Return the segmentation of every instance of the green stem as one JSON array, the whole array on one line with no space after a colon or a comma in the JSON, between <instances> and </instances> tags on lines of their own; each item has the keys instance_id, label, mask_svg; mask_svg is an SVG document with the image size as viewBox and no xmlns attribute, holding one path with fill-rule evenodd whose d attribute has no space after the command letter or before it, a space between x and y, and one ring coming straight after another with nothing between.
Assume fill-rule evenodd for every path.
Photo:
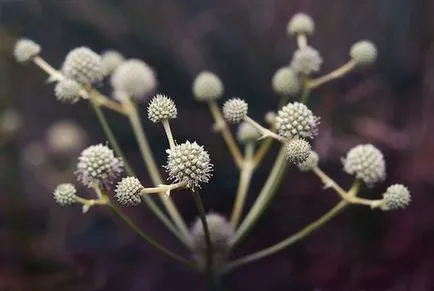
<instances>
[{"instance_id":1,"label":"green stem","mask_svg":"<svg viewBox=\"0 0 434 291\"><path fill-rule=\"evenodd\" d=\"M274 245L262 250L241 258L229 263L226 270L227 272L231 271L236 268L246 264L263 258L269 256L286 248L309 235L330 220L346 208L349 204L345 201L341 201L333 208L321 217L304 228L286 239Z\"/></svg>"}]
</instances>

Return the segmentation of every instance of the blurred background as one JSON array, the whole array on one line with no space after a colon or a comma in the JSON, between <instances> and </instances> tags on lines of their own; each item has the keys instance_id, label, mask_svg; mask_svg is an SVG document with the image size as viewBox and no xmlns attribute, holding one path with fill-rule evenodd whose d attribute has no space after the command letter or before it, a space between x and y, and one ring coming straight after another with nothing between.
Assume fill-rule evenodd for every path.
<instances>
[{"instance_id":1,"label":"blurred background","mask_svg":"<svg viewBox=\"0 0 434 291\"><path fill-rule=\"evenodd\" d=\"M177 140L196 140L207 148L215 165L215 177L201 192L207 209L229 216L237 186L238 174L221 137L212 131L212 119L205 105L194 102L191 91L192 81L199 72L206 69L220 76L225 86L225 98L240 96L249 102L249 115L262 122L265 113L277 107L278 97L271 89L271 78L278 68L289 63L297 43L286 35L286 24L292 15L300 11L310 14L316 22L316 33L308 42L320 51L324 60L321 73L328 72L347 61L349 48L356 40L369 39L377 45L380 57L373 68L353 72L345 77L322 86L310 98L312 110L321 117L320 133L313 146L320 156L322 168L345 187L351 185L351 177L343 173L340 158L353 146L360 143L373 143L383 151L387 160L387 180L376 188L363 190L362 196L372 198L378 197L390 183L400 182L412 189L412 206L405 211L384 212L353 206L305 240L277 254L239 269L224 278L225 290L277 291L282 290L370 290L417 291L434 290L434 196L434 84L434 2L427 0L292 0L0 0L0 291L151 290L205 290L203 279L157 254L102 208L83 215L79 207L60 208L52 198L52 191L59 182L74 182L74 164L80 148L107 140L86 101L71 105L59 104L54 97L53 84L47 84L47 76L32 64L18 65L12 55L14 43L20 37L31 38L42 46L42 57L58 69L68 51L79 46L87 46L98 52L113 48L127 57L140 58L155 69L159 82L158 91L173 97L178 106L178 117L172 126ZM339 200L332 190L323 190L320 181L314 176L291 168L276 198L253 231L234 253L237 257L268 246L288 236L324 213ZM143 183L150 184L127 119L107 111L111 125ZM144 206L126 210L145 230L173 249L182 252L182 248ZM145 119L146 105L140 105L144 125L159 164L164 164L166 140L162 138L162 129ZM277 149L274 146L262 168L256 174L248 198L251 205L264 182ZM186 191L172 196L190 225L196 217L193 199ZM59 144L57 137L66 132L74 137Z\"/></svg>"}]
</instances>

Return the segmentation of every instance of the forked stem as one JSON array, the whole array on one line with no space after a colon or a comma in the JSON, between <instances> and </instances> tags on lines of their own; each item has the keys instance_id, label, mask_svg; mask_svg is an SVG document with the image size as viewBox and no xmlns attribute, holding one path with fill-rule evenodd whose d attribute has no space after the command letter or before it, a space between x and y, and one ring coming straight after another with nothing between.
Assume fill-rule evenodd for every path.
<instances>
[{"instance_id":1,"label":"forked stem","mask_svg":"<svg viewBox=\"0 0 434 291\"><path fill-rule=\"evenodd\" d=\"M248 116L245 116L243 120L249 123L253 126L260 132L262 136L261 139L265 138L270 137L278 141L283 142L285 141L285 139L279 135L268 129L262 126L258 123Z\"/></svg>"},{"instance_id":2,"label":"forked stem","mask_svg":"<svg viewBox=\"0 0 434 291\"><path fill-rule=\"evenodd\" d=\"M350 60L350 61L333 71L321 77L307 81L307 85L309 89L314 89L320 86L325 83L339 78L345 75L356 67L356 63L354 60Z\"/></svg>"}]
</instances>

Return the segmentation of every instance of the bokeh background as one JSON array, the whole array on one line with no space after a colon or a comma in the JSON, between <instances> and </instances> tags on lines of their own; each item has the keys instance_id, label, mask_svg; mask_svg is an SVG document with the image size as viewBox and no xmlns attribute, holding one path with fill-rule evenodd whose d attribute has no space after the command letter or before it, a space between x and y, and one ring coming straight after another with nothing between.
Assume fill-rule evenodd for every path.
<instances>
[{"instance_id":1,"label":"bokeh background","mask_svg":"<svg viewBox=\"0 0 434 291\"><path fill-rule=\"evenodd\" d=\"M202 278L160 256L119 223L105 209L94 209L84 216L78 207L62 208L53 201L51 192L56 183L74 180L70 165L78 153L69 158L54 152L46 140L50 126L62 120L75 121L84 133L83 146L105 141L102 131L85 101L72 106L56 103L52 84L47 84L45 75L32 64L25 66L17 64L12 56L13 43L22 36L35 40L42 46L42 56L55 67L59 67L68 51L78 46L88 46L98 52L113 48L128 56L142 59L154 68L158 76L160 92L172 96L178 105L179 117L172 126L178 140L197 140L209 150L215 165L215 177L202 193L207 209L229 216L238 179L237 172L221 138L212 131L212 120L205 106L194 102L190 88L194 77L205 68L217 73L225 83L225 97L240 96L249 102L250 115L258 120L278 104L278 96L272 92L270 82L274 71L289 62L296 45L286 34L287 20L298 11L308 12L317 21L316 33L309 41L324 57L322 72L327 72L347 61L350 45L360 39L371 39L379 49L378 63L372 68L353 72L344 78L323 86L311 96L311 107L321 118L320 134L313 145L320 155L322 167L345 187L351 184L351 178L342 172L340 159L350 147L360 143L374 143L383 151L387 160L387 181L373 189L364 189L362 196L371 198L378 197L390 183L401 182L410 187L414 201L408 210L387 213L353 206L305 240L275 255L239 269L224 278L225 290L277 291L282 290L362 290L425 291L434 290L434 214L433 208L434 154L434 20L434 2L429 0L219 0L0 0L0 114L7 122L2 129L0 156L0 291L141 290L206 290ZM236 257L270 245L286 237L322 214L339 200L331 190L323 190L320 181L311 174L303 174L291 169L278 195L254 230L235 253ZM150 183L126 119L108 112L113 128L144 184ZM127 211L144 229L175 250L184 251L144 206ZM159 163L164 163L166 141L162 137L162 129L146 120L142 104L143 123ZM192 198L186 191L173 196L188 223L192 223L197 215ZM277 148L273 148L264 166L256 174L249 196L249 205L253 202L265 179Z\"/></svg>"}]
</instances>

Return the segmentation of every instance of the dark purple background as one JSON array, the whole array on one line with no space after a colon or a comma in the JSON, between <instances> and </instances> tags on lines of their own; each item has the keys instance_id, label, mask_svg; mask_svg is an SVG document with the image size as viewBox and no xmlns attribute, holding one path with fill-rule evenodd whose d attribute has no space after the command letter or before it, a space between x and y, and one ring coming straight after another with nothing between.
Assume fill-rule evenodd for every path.
<instances>
[{"instance_id":1,"label":"dark purple background","mask_svg":"<svg viewBox=\"0 0 434 291\"><path fill-rule=\"evenodd\" d=\"M191 95L191 81L204 68L216 72L225 83L225 97L240 96L249 102L250 115L260 121L265 112L274 108L279 98L271 91L270 82L273 71L289 62L296 43L286 36L286 23L295 12L304 11L312 15L317 25L316 34L308 41L321 52L324 59L323 72L327 72L348 60L348 49L358 39L371 39L379 48L379 60L374 68L351 73L345 78L323 86L311 96L312 109L322 118L320 134L315 143L323 168L346 188L352 179L342 172L339 160L349 148L359 143L374 143L383 151L388 162L388 180L376 188L362 191L364 197L376 198L390 183L401 182L410 187L414 201L409 210L387 213L354 206L307 239L280 253L242 268L224 278L225 290L364 290L423 291L434 290L434 215L433 208L434 120L433 84L434 72L433 22L434 2L429 0L317 0L313 1L263 0L123 0L33 0L24 1L0 0L0 108L14 107L22 113L25 125L18 136L0 149L0 290L14 291L123 290L127 291L166 290L205 290L200 277L168 261L142 243L132 232L113 220L110 214L99 208L83 216L78 207L62 208L54 203L49 190L20 161L20 152L30 141L40 139L48 126L58 119L73 118L91 135L90 143L104 142L105 138L95 118L85 102L72 106L57 104L51 86L44 84L46 77L37 67L17 65L11 55L14 39L23 36L33 39L43 46L42 54L52 65L59 67L66 53L74 47L85 45L99 52L109 48L118 50L128 57L141 58L155 68L160 82L159 91L173 97L178 105L179 117L172 127L178 140L195 139L209 149L215 165L215 177L202 193L207 208L229 216L237 183L237 173L221 138L211 131L212 120L205 106L195 103ZM252 233L236 252L236 257L270 245L289 235L319 216L337 202L337 195L329 190L323 191L317 177L290 170L280 193ZM144 207L128 211L146 230L175 250L183 250ZM133 138L125 118L109 114L112 125L130 160L141 161ZM163 164L165 141L161 136L163 130L144 119L144 124L159 162ZM191 196L184 192L173 196L187 221L191 224L196 214ZM271 164L271 156L255 176L249 199L251 203L262 185ZM147 174L139 161L132 164L144 178Z\"/></svg>"}]
</instances>

